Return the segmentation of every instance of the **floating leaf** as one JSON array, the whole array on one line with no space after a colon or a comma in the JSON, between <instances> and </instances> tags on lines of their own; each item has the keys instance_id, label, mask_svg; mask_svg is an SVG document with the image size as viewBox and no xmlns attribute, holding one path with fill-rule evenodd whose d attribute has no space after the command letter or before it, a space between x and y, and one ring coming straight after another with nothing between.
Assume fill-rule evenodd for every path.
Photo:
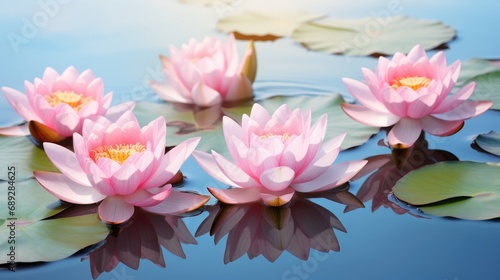
<instances>
[{"instance_id":1,"label":"floating leaf","mask_svg":"<svg viewBox=\"0 0 500 280\"><path fill-rule=\"evenodd\" d=\"M341 53L351 55L375 55L384 54L391 55L397 52L407 52L418 43L426 49L432 49L438 47L454 38L456 33L454 29L438 21L419 19L406 16L395 16L387 19L379 18L341 19L325 19L303 24L296 29L293 33L292 38L298 42L303 44L308 48L317 51L329 53Z\"/></svg>"},{"instance_id":2,"label":"floating leaf","mask_svg":"<svg viewBox=\"0 0 500 280\"><path fill-rule=\"evenodd\" d=\"M473 58L462 63L460 75L456 85L458 89L473 81L476 81L476 87L473 95L470 99L479 100L489 100L493 102L492 109L500 110L500 61L496 61Z\"/></svg>"},{"instance_id":3,"label":"floating leaf","mask_svg":"<svg viewBox=\"0 0 500 280\"><path fill-rule=\"evenodd\" d=\"M34 145L27 137L6 137L0 136L0 180L8 180L7 167L12 166L15 168L16 172L15 176L17 180L33 177L33 170L54 171L59 171L52 163L43 150Z\"/></svg>"},{"instance_id":4,"label":"floating leaf","mask_svg":"<svg viewBox=\"0 0 500 280\"><path fill-rule=\"evenodd\" d=\"M410 204L417 206L425 213L437 216L449 216L463 219L478 220L490 219L500 217L500 163L456 162L443 162L423 167L411 172L401 179L396 185L393 190L397 198Z\"/></svg>"},{"instance_id":5,"label":"floating leaf","mask_svg":"<svg viewBox=\"0 0 500 280\"><path fill-rule=\"evenodd\" d=\"M263 12L247 11L241 14L220 19L217 25L217 30L228 33L235 33L235 37L239 39L268 40L274 40L281 37L290 36L297 27L302 24L323 17L323 15L310 13L301 11L287 12L278 11L272 12Z\"/></svg>"},{"instance_id":6,"label":"floating leaf","mask_svg":"<svg viewBox=\"0 0 500 280\"><path fill-rule=\"evenodd\" d=\"M478 135L476 139L475 138L475 143L482 149L487 152L491 153L495 155L500 156L500 133L495 131L490 131L489 133L483 134Z\"/></svg>"},{"instance_id":7,"label":"floating leaf","mask_svg":"<svg viewBox=\"0 0 500 280\"><path fill-rule=\"evenodd\" d=\"M222 122L220 118L217 121L207 128L200 127L199 120L195 119L195 114L191 111L181 111L173 105L169 103L154 103L140 102L136 104L135 113L142 127L159 116L164 116L167 122L167 146L174 146L189 138L197 136L202 137L197 149L203 151L209 152L213 149L226 156L229 155L226 147L222 129ZM363 144L374 134L378 132L379 128L369 127L361 124L348 117L341 109L340 104L344 102L343 98L337 94L312 96L307 95L295 96L277 96L257 101L270 112L274 111L281 105L287 103L291 108L310 109L312 112L312 119L315 120L325 113L329 114L327 131L325 137L328 139L347 131L347 135L341 147L345 149ZM232 118L240 123L243 114L249 115L253 103L244 103L241 106L221 109L223 114Z\"/></svg>"},{"instance_id":8,"label":"floating leaf","mask_svg":"<svg viewBox=\"0 0 500 280\"><path fill-rule=\"evenodd\" d=\"M6 263L11 259L7 254L15 253L15 262L26 262L53 261L65 258L73 254L79 250L102 240L107 236L108 228L99 221L96 214L66 218L46 220L41 220L54 215L68 207L41 187L34 178L15 182L15 201L14 210L10 210L2 201L0 212L0 247L8 250L0 255L0 263ZM8 197L14 195L9 188L8 182L0 182L0 196L7 205Z\"/></svg>"}]
</instances>

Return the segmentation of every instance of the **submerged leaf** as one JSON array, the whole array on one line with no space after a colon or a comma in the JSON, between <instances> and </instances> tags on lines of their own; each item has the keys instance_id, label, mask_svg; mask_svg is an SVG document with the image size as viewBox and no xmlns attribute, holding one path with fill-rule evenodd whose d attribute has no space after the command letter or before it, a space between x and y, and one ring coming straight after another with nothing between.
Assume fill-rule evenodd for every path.
<instances>
[{"instance_id":1,"label":"submerged leaf","mask_svg":"<svg viewBox=\"0 0 500 280\"><path fill-rule=\"evenodd\" d=\"M456 33L454 29L438 21L419 19L406 16L396 16L387 19L379 18L339 19L326 19L303 24L293 32L292 38L298 42L303 44L308 48L317 51L329 53L339 53L351 55L367 55L384 54L391 55L397 52L407 52L418 43L426 49L432 49L440 46L448 42L454 38Z\"/></svg>"},{"instance_id":2,"label":"submerged leaf","mask_svg":"<svg viewBox=\"0 0 500 280\"><path fill-rule=\"evenodd\" d=\"M228 33L235 33L236 38L243 39L266 40L274 40L281 37L290 36L297 27L301 24L323 17L323 15L310 13L301 11L289 12L276 11L274 12L263 12L247 11L241 14L220 19L217 25L217 30Z\"/></svg>"},{"instance_id":3,"label":"submerged leaf","mask_svg":"<svg viewBox=\"0 0 500 280\"><path fill-rule=\"evenodd\" d=\"M460 75L456 84L457 89L473 81L477 83L471 99L476 100L489 100L493 102L491 109L500 110L500 61L496 61L474 58L462 63Z\"/></svg>"},{"instance_id":4,"label":"submerged leaf","mask_svg":"<svg viewBox=\"0 0 500 280\"><path fill-rule=\"evenodd\" d=\"M479 220L490 219L500 217L500 163L456 162L443 162L423 167L411 172L398 181L393 190L397 198L410 204L417 206L425 213L437 216L449 216L464 219Z\"/></svg>"},{"instance_id":5,"label":"submerged leaf","mask_svg":"<svg viewBox=\"0 0 500 280\"><path fill-rule=\"evenodd\" d=\"M0 180L8 180L8 174L6 171L8 167L14 167L15 171L15 178L19 180L33 177L33 170L54 171L59 171L52 163L43 150L34 145L27 137L6 137L0 136L0 160L0 170L5 170L4 172L0 172Z\"/></svg>"},{"instance_id":6,"label":"submerged leaf","mask_svg":"<svg viewBox=\"0 0 500 280\"><path fill-rule=\"evenodd\" d=\"M500 133L495 131L490 131L489 133L483 134L478 135L476 139L475 138L475 143L482 149L487 152L491 153L495 155L500 156Z\"/></svg>"}]
</instances>

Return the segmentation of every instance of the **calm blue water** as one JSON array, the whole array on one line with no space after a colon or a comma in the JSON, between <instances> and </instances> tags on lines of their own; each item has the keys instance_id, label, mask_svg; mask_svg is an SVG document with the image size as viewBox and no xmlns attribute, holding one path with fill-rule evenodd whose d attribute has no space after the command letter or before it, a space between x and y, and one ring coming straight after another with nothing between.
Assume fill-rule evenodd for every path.
<instances>
[{"instance_id":1,"label":"calm blue water","mask_svg":"<svg viewBox=\"0 0 500 280\"><path fill-rule=\"evenodd\" d=\"M214 237L206 234L196 238L198 245L183 245L187 259L180 258L163 249L166 268L159 267L148 260L141 260L139 271L120 264L112 272L104 273L98 279L294 279L499 279L498 261L500 257L500 224L496 221L466 221L438 218L420 218L407 214L399 215L384 207L372 213L371 202L366 202L366 208L344 213L344 206L324 199L313 200L335 214L347 230L347 234L336 230L341 252L322 253L312 250L309 260L303 261L285 251L273 264L261 256L251 260L244 256L226 265L223 260L226 238L214 246ZM218 14L213 8L181 4L176 1L145 1L125 4L118 1L63 1L58 2L49 15L42 4L50 1L25 1L21 6L2 0L0 10L0 85L23 89L23 82L41 76L45 67L50 66L60 71L73 64L80 70L90 68L105 81L105 90L115 92L115 103L127 100L156 100L155 96L145 84L146 80L161 78L159 54L168 54L167 46L171 44L180 45L192 37L201 38L207 35L225 37L214 29ZM284 38L273 42L256 42L259 66L255 89L258 96L276 93L294 94L339 92L348 98L348 94L340 79L346 77L361 79L360 67L374 68L376 60L369 57L347 57L307 51L290 39ZM457 59L465 60L473 57L500 58L500 42L497 37L499 1L419 1L401 0L402 13L417 17L440 20L456 29L458 33L457 39L450 43L446 55L450 63ZM477 152L468 146L475 135L493 130L500 130L499 112L490 112L467 122L463 130L448 138L427 137L429 149L447 149L461 160L484 161L499 161L498 157ZM91 279L89 262L80 255L65 260L21 269L14 273L0 270L0 279L63 279L71 275L72 279ZM381 14L392 1L367 1L355 0L344 3L317 1L291 1L286 4L314 12L323 12L333 17L359 17ZM185 188L208 194L205 187L217 184L190 158L181 169L188 178ZM385 137L382 131L362 147L342 152L337 161L360 159L373 155L390 153L388 148L377 146L377 141ZM2 96L0 100L1 124L8 123L17 118ZM209 213L204 212L198 216L183 219L192 235ZM23 35L24 26L41 13L46 13L47 21L39 22L35 29ZM8 34L22 35L25 40L13 45ZM242 0L234 10L260 5ZM351 184L351 192L356 193L365 178ZM238 42L240 53L245 49L247 42Z\"/></svg>"}]
</instances>

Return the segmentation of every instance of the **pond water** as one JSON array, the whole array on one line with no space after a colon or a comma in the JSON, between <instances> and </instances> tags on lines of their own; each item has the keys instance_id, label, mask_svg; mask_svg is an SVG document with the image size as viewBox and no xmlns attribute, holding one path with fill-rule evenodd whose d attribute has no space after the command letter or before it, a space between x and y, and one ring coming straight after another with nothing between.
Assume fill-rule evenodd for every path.
<instances>
[{"instance_id":1,"label":"pond water","mask_svg":"<svg viewBox=\"0 0 500 280\"><path fill-rule=\"evenodd\" d=\"M187 258L183 259L162 247L165 268L145 259L141 260L138 271L120 263L111 272L103 272L98 279L327 279L499 279L498 261L500 257L500 224L496 221L469 221L420 215L416 209L400 210L405 205L393 205L390 200L383 202L387 205L372 212L372 200L365 201L365 207L344 213L345 205L319 198L291 207L291 215L314 210L335 215L347 232L334 229L337 241L327 240L333 246L338 243L340 250L326 253L311 249L308 260L302 260L289 252L283 252L273 263L261 256L251 259L245 255L225 265L224 256L228 235L214 245L214 237L207 233L196 237L197 244L181 244ZM184 4L177 1L145 1L133 3L89 1L81 2L52 0L0 4L0 85L22 90L24 81L39 77L47 65L61 71L71 64L81 70L89 68L104 80L105 90L115 92L114 104L128 100L160 101L144 82L162 78L158 54L168 54L168 44L180 45L193 37L200 39L208 35L223 38L226 34L218 33L215 28L219 13L215 8ZM459 34L446 51L448 62L476 57L487 58L500 58L500 39L495 35L500 22L497 15L500 4L494 0L470 3L465 1L412 1L408 0L334 1L278 1L270 6L263 1L239 0L232 9L237 10L253 8L305 10L342 18L381 15L389 5L401 5L401 14L422 18L439 20L455 28ZM338 92L348 100L352 100L341 81L342 76L361 80L361 67L375 68L376 59L369 57L349 57L308 51L287 37L271 42L256 42L259 67L254 87L258 98L274 94L320 94ZM468 121L460 132L447 138L426 136L427 150L445 150L462 160L482 162L499 162L498 157L475 150L469 146L476 135L500 129L498 111L489 112ZM19 265L16 272L9 272L2 266L0 274L1 279L65 279L92 279L90 262L85 251L60 261L31 265ZM183 188L208 195L207 186L222 186L204 172L190 157L181 169L187 179ZM377 143L386 136L382 130L362 146L341 152L336 162L365 158L380 154L390 154L390 149ZM44 13L47 20L25 37L25 41L14 46L8 38L10 33L22 34L26 24ZM214 208L182 220L192 236ZM19 119L1 96L0 100L1 124L8 124ZM153 235L158 228L173 231L169 224L162 224L158 227L129 228L133 239L149 230ZM321 221L302 222L295 220L294 226L318 230ZM368 175L350 183L350 191L356 195ZM51 13L46 12L44 3L56 3ZM247 42L237 42L241 54ZM263 209L252 209L253 213L262 214ZM157 219L147 217L157 226Z\"/></svg>"}]
</instances>

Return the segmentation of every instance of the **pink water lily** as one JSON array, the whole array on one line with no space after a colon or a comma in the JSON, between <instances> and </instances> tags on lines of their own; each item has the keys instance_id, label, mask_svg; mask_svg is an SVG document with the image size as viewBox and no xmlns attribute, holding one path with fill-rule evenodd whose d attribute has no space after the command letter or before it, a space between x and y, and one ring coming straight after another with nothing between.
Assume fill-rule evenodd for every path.
<instances>
[{"instance_id":1,"label":"pink water lily","mask_svg":"<svg viewBox=\"0 0 500 280\"><path fill-rule=\"evenodd\" d=\"M25 126L5 128L0 129L0 134L9 135L25 135L30 133L38 142L57 142L69 137L75 132L81 132L84 119L107 115L111 118L115 118L121 115L125 111L133 108L134 102L125 103L110 109L113 93L104 94L103 82L101 78L96 78L91 70L86 70L80 73L71 65L61 74L49 67L45 69L42 79L36 77L33 83L25 81L25 94L8 87L1 87L7 100L18 114L28 122Z\"/></svg>"},{"instance_id":2,"label":"pink water lily","mask_svg":"<svg viewBox=\"0 0 500 280\"><path fill-rule=\"evenodd\" d=\"M47 191L64 201L77 204L90 204L100 202L98 209L99 216L105 222L114 224L126 221L134 214L134 206L141 207L148 211L165 214L173 214L191 210L200 206L208 201L209 197L172 191L171 186L168 182L176 173L198 144L200 138L191 138L178 145L165 154L166 134L166 125L163 117L158 118L141 129L136 118L131 111L127 111L114 123L103 117L99 117L95 120L85 120L83 127L82 135L75 133L73 136L74 152L56 144L50 143L44 143L44 148L48 156L61 173L34 171L35 177Z\"/></svg>"},{"instance_id":3,"label":"pink water lily","mask_svg":"<svg viewBox=\"0 0 500 280\"><path fill-rule=\"evenodd\" d=\"M488 110L493 104L489 101L468 101L475 88L475 82L471 82L452 95L449 95L458 79L461 64L459 60L447 66L445 55L440 51L430 58L426 54L423 46L417 45L406 55L397 52L391 60L380 56L376 73L363 67L362 69L365 83L345 77L343 80L347 88L360 104L342 104L342 108L346 114L355 120L366 125L378 127L386 127L394 125L388 133L388 141L391 146L398 148L405 148L411 146L417 139L422 131L439 136L447 136L455 133L461 129L465 120L476 116Z\"/></svg>"},{"instance_id":4,"label":"pink water lily","mask_svg":"<svg viewBox=\"0 0 500 280\"><path fill-rule=\"evenodd\" d=\"M183 44L180 49L170 45L170 57L160 56L167 82L163 83L154 81L150 82L151 88L163 99L170 102L192 104L202 107L207 107L226 102L230 102L248 99L253 96L252 84L255 78L257 65L255 51L251 42L240 64L234 37L230 34L226 41L222 42L214 38L206 37L201 43L192 38L188 44Z\"/></svg>"},{"instance_id":5,"label":"pink water lily","mask_svg":"<svg viewBox=\"0 0 500 280\"><path fill-rule=\"evenodd\" d=\"M228 117L223 117L223 130L228 149L234 161L232 162L214 151L210 154L196 150L193 155L202 168L213 177L234 188L226 189L209 188L210 192L222 202L230 204L247 203L261 200L266 204L272 206L280 206L289 202L296 192L319 192L334 188L348 181L365 165L366 161L353 161L333 164L339 152L345 133L327 141L323 142L326 131L327 121L327 114L322 115L311 127L311 110L303 111L298 109L292 110L285 104L281 106L271 116L260 104L255 104L252 108L250 116L243 115L241 126Z\"/></svg>"}]
</instances>

